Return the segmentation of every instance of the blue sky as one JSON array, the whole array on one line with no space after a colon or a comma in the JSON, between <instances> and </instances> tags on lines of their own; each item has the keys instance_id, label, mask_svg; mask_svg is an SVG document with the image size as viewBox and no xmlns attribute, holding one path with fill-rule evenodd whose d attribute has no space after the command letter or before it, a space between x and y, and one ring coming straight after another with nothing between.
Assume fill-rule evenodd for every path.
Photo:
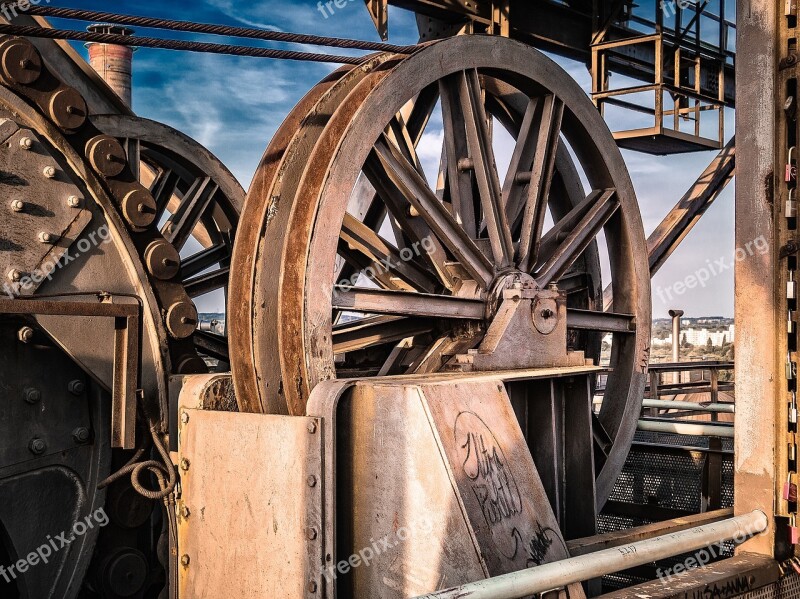
<instances>
[{"instance_id":1,"label":"blue sky","mask_svg":"<svg viewBox=\"0 0 800 599\"><path fill-rule=\"evenodd\" d=\"M214 151L247 188L267 143L295 103L333 67L328 65L143 49L134 56L134 109L142 116L162 121L187 133ZM148 0L61 0L52 4L81 8L232 25L266 27L278 30L379 41L362 0L349 0L344 7L324 17L316 0L281 1L277 0L173 0L165 3ZM729 186L653 281L653 317L665 317L670 308L685 309L687 316L733 315L733 270L729 269L702 286L668 298L675 283L723 257L731 263L734 255L733 225L733 186ZM625 157L635 185L648 235L714 157L714 152L659 158L625 151ZM399 44L413 43L417 40L414 15L394 8L390 15L390 41ZM556 60L588 91L590 78L584 65L561 59ZM170 37L237 43L241 40L170 33ZM733 135L732 112L727 120L727 136ZM139 29L141 35L161 36L161 32ZM57 26L76 27L76 22L54 21Z\"/></svg>"}]
</instances>

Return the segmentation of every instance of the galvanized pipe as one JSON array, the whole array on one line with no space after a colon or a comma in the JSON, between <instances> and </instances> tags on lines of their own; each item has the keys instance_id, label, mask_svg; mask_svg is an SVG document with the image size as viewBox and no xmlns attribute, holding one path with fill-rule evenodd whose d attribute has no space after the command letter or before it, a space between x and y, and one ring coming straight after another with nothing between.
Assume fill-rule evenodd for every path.
<instances>
[{"instance_id":1,"label":"galvanized pipe","mask_svg":"<svg viewBox=\"0 0 800 599\"><path fill-rule=\"evenodd\" d=\"M684 313L682 310L670 310L669 314L672 318L672 361L677 364L680 360L680 340L681 318ZM673 382L678 385L681 381L681 371L676 371L673 375Z\"/></svg>"},{"instance_id":2,"label":"galvanized pipe","mask_svg":"<svg viewBox=\"0 0 800 599\"><path fill-rule=\"evenodd\" d=\"M668 433L684 435L703 436L727 438L734 438L734 427L694 422L657 421L651 420L640 420L636 429L642 431Z\"/></svg>"},{"instance_id":3,"label":"galvanized pipe","mask_svg":"<svg viewBox=\"0 0 800 599\"><path fill-rule=\"evenodd\" d=\"M766 515L758 509L743 515L615 548L607 549L476 582L418 597L415 599L518 599L531 595L565 587L571 584L603 576L615 572L643 565L685 553L696 551L723 541L734 540L740 542L767 529L768 523Z\"/></svg>"},{"instance_id":4,"label":"galvanized pipe","mask_svg":"<svg viewBox=\"0 0 800 599\"><path fill-rule=\"evenodd\" d=\"M692 402L672 401L666 400L644 399L643 404L643 408L670 409L704 412L725 413L735 413L735 406L731 403L714 403L704 404Z\"/></svg>"}]
</instances>

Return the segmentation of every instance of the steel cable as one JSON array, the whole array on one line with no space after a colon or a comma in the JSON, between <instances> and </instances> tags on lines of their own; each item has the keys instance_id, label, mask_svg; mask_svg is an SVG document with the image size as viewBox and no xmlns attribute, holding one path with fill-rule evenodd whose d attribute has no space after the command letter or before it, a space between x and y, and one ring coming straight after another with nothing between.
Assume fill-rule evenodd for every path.
<instances>
[{"instance_id":1,"label":"steel cable","mask_svg":"<svg viewBox=\"0 0 800 599\"><path fill-rule=\"evenodd\" d=\"M339 56L315 53L210 43L127 36L123 35L40 28L35 26L27 26L0 24L0 34L27 37L112 44L126 46L140 47L241 56L290 60L312 62L318 62L356 65L362 63L363 57Z\"/></svg>"}]
</instances>

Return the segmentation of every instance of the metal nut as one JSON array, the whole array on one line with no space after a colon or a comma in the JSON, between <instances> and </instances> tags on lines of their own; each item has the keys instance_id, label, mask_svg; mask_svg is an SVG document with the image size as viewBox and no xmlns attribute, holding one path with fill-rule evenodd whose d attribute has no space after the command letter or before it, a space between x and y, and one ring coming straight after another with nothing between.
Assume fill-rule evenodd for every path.
<instances>
[{"instance_id":1,"label":"metal nut","mask_svg":"<svg viewBox=\"0 0 800 599\"><path fill-rule=\"evenodd\" d=\"M191 513L188 507L184 505L181 509L181 514L183 518L187 518L189 517Z\"/></svg>"},{"instance_id":2,"label":"metal nut","mask_svg":"<svg viewBox=\"0 0 800 599\"><path fill-rule=\"evenodd\" d=\"M19 200L13 200L10 205L13 212L19 212L17 213L24 211L25 207L25 203L23 201Z\"/></svg>"},{"instance_id":3,"label":"metal nut","mask_svg":"<svg viewBox=\"0 0 800 599\"><path fill-rule=\"evenodd\" d=\"M19 143L21 149L25 150L29 150L32 148L33 144L33 140L29 137L25 136L25 137L20 138Z\"/></svg>"},{"instance_id":4,"label":"metal nut","mask_svg":"<svg viewBox=\"0 0 800 599\"><path fill-rule=\"evenodd\" d=\"M318 534L316 529L312 527L310 527L306 529L306 536L308 540L314 540L317 538L317 534Z\"/></svg>"},{"instance_id":5,"label":"metal nut","mask_svg":"<svg viewBox=\"0 0 800 599\"><path fill-rule=\"evenodd\" d=\"M317 425L315 421L312 421L308 423L307 429L310 434L315 434L317 430Z\"/></svg>"},{"instance_id":6,"label":"metal nut","mask_svg":"<svg viewBox=\"0 0 800 599\"><path fill-rule=\"evenodd\" d=\"M79 396L83 394L85 390L85 383L80 380L74 380L68 383L68 391L75 396Z\"/></svg>"},{"instance_id":7,"label":"metal nut","mask_svg":"<svg viewBox=\"0 0 800 599\"><path fill-rule=\"evenodd\" d=\"M190 558L188 554L185 554L181 556L180 561L182 566L187 567L190 563Z\"/></svg>"},{"instance_id":8,"label":"metal nut","mask_svg":"<svg viewBox=\"0 0 800 599\"><path fill-rule=\"evenodd\" d=\"M184 424L188 424L189 420L189 414L185 411L181 413L181 422Z\"/></svg>"},{"instance_id":9,"label":"metal nut","mask_svg":"<svg viewBox=\"0 0 800 599\"><path fill-rule=\"evenodd\" d=\"M22 274L19 270L15 269L11 269L7 274L7 277L13 282L18 282L22 279Z\"/></svg>"},{"instance_id":10,"label":"metal nut","mask_svg":"<svg viewBox=\"0 0 800 599\"><path fill-rule=\"evenodd\" d=\"M315 487L317 483L317 477L313 475L309 475L307 478L307 483L309 487Z\"/></svg>"},{"instance_id":11,"label":"metal nut","mask_svg":"<svg viewBox=\"0 0 800 599\"><path fill-rule=\"evenodd\" d=\"M27 403L31 404L35 404L41 401L42 398L41 393L38 389L34 388L27 388L24 392L24 398Z\"/></svg>"},{"instance_id":12,"label":"metal nut","mask_svg":"<svg viewBox=\"0 0 800 599\"><path fill-rule=\"evenodd\" d=\"M309 593L316 593L318 586L316 582L314 581L309 581L308 586L307 584L307 589Z\"/></svg>"},{"instance_id":13,"label":"metal nut","mask_svg":"<svg viewBox=\"0 0 800 599\"><path fill-rule=\"evenodd\" d=\"M86 147L86 154L93 168L102 175L109 177L115 177L121 174L124 170L127 164L127 156L123 147L117 139L108 135L98 135L87 142Z\"/></svg>"},{"instance_id":14,"label":"metal nut","mask_svg":"<svg viewBox=\"0 0 800 599\"><path fill-rule=\"evenodd\" d=\"M69 196L67 200L67 204L69 207L76 208L80 208L82 204L81 200L78 196L72 195L70 196Z\"/></svg>"},{"instance_id":15,"label":"metal nut","mask_svg":"<svg viewBox=\"0 0 800 599\"><path fill-rule=\"evenodd\" d=\"M180 460L180 466L181 470L185 471L189 471L190 464L189 460L185 458L184 458Z\"/></svg>"},{"instance_id":16,"label":"metal nut","mask_svg":"<svg viewBox=\"0 0 800 599\"><path fill-rule=\"evenodd\" d=\"M47 165L43 170L43 175L47 178L51 179L55 178L56 174L56 169L52 166Z\"/></svg>"},{"instance_id":17,"label":"metal nut","mask_svg":"<svg viewBox=\"0 0 800 599\"><path fill-rule=\"evenodd\" d=\"M41 455L45 453L47 449L47 444L43 439L39 438L33 438L29 444L29 451L35 455Z\"/></svg>"},{"instance_id":18,"label":"metal nut","mask_svg":"<svg viewBox=\"0 0 800 599\"><path fill-rule=\"evenodd\" d=\"M46 232L40 232L38 238L41 243L51 244L55 242L57 238L53 234Z\"/></svg>"},{"instance_id":19,"label":"metal nut","mask_svg":"<svg viewBox=\"0 0 800 599\"><path fill-rule=\"evenodd\" d=\"M21 342L25 343L29 343L33 340L34 334L34 330L29 327L22 327L18 332L18 338Z\"/></svg>"},{"instance_id":20,"label":"metal nut","mask_svg":"<svg viewBox=\"0 0 800 599\"><path fill-rule=\"evenodd\" d=\"M90 439L90 431L84 427L80 427L75 429L72 433L73 440L79 444L86 444Z\"/></svg>"}]
</instances>

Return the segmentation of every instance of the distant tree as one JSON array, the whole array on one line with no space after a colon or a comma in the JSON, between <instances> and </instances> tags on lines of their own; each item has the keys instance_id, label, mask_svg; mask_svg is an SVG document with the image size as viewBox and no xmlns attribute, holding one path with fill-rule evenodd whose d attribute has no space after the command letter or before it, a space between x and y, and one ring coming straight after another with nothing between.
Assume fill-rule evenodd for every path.
<instances>
[{"instance_id":1,"label":"distant tree","mask_svg":"<svg viewBox=\"0 0 800 599\"><path fill-rule=\"evenodd\" d=\"M709 349L713 348L713 343L711 337L709 337L706 344L706 347Z\"/></svg>"}]
</instances>

